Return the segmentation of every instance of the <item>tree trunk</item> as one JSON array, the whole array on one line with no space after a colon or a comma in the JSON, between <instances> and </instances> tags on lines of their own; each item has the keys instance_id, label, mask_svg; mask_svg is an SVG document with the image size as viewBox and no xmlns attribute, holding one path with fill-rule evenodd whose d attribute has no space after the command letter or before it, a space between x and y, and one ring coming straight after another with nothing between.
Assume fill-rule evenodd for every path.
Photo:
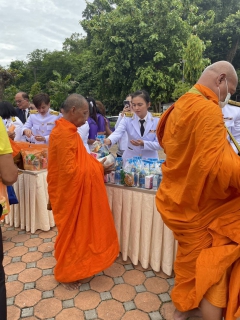
<instances>
[{"instance_id":1,"label":"tree trunk","mask_svg":"<svg viewBox=\"0 0 240 320\"><path fill-rule=\"evenodd\" d=\"M226 59L228 62L232 63L233 60L236 54L238 48L239 42L239 37L238 37L235 42L236 43L233 43L231 48L228 53Z\"/></svg>"},{"instance_id":2,"label":"tree trunk","mask_svg":"<svg viewBox=\"0 0 240 320\"><path fill-rule=\"evenodd\" d=\"M162 108L163 110L161 102L157 102L159 103L155 103L153 107L153 111L156 113L162 112Z\"/></svg>"}]
</instances>

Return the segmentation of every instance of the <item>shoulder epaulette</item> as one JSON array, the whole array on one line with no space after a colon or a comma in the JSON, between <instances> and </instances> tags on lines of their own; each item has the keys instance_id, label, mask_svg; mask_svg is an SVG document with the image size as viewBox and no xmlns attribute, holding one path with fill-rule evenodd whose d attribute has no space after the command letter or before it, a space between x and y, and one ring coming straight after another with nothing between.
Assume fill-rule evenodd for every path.
<instances>
[{"instance_id":1,"label":"shoulder epaulette","mask_svg":"<svg viewBox=\"0 0 240 320\"><path fill-rule=\"evenodd\" d=\"M154 117L156 117L160 118L162 114L163 113L152 113L153 118Z\"/></svg>"},{"instance_id":2,"label":"shoulder epaulette","mask_svg":"<svg viewBox=\"0 0 240 320\"><path fill-rule=\"evenodd\" d=\"M133 117L134 113L130 112L126 112L125 115L127 117Z\"/></svg>"},{"instance_id":3,"label":"shoulder epaulette","mask_svg":"<svg viewBox=\"0 0 240 320\"><path fill-rule=\"evenodd\" d=\"M38 110L30 110L30 112L28 113L33 114L38 114Z\"/></svg>"},{"instance_id":4,"label":"shoulder epaulette","mask_svg":"<svg viewBox=\"0 0 240 320\"><path fill-rule=\"evenodd\" d=\"M58 116L59 114L59 112L57 111L52 110L49 112L51 115L55 115Z\"/></svg>"},{"instance_id":5,"label":"shoulder epaulette","mask_svg":"<svg viewBox=\"0 0 240 320\"><path fill-rule=\"evenodd\" d=\"M12 121L15 122L16 122L16 118L15 117L11 117Z\"/></svg>"},{"instance_id":6,"label":"shoulder epaulette","mask_svg":"<svg viewBox=\"0 0 240 320\"><path fill-rule=\"evenodd\" d=\"M235 101L231 100L230 101L229 99L228 104L235 106L240 107L240 102Z\"/></svg>"}]
</instances>

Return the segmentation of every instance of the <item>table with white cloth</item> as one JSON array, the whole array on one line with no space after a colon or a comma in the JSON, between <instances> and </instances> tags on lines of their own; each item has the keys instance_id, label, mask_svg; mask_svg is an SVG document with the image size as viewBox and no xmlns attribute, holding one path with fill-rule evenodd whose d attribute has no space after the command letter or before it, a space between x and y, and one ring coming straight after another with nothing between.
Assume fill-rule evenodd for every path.
<instances>
[{"instance_id":1,"label":"table with white cloth","mask_svg":"<svg viewBox=\"0 0 240 320\"><path fill-rule=\"evenodd\" d=\"M13 185L19 204L13 205L10 206L11 210L9 214L5 218L5 222L11 226L18 227L27 231L31 231L32 234L38 229L45 231L49 231L51 227L55 226L55 224L53 216L52 211L47 210L48 197L47 186L47 170L35 171L22 170L19 174L17 182Z\"/></svg>"},{"instance_id":2,"label":"table with white cloth","mask_svg":"<svg viewBox=\"0 0 240 320\"><path fill-rule=\"evenodd\" d=\"M109 204L113 214L120 245L120 249L124 262L129 257L134 265L137 265L139 260L143 268L147 268L151 266L153 270L157 272L161 270L168 275L171 275L175 258L177 247L177 243L174 239L172 231L164 224L155 204L155 197L156 191L144 189L134 188L111 184L107 183L106 186L108 196Z\"/></svg>"}]
</instances>

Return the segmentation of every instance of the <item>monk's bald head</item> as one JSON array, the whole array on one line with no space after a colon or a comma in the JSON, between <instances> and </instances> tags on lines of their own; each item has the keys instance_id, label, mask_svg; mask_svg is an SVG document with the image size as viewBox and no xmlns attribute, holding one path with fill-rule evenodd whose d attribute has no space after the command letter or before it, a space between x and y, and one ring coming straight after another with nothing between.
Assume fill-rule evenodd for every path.
<instances>
[{"instance_id":1,"label":"monk's bald head","mask_svg":"<svg viewBox=\"0 0 240 320\"><path fill-rule=\"evenodd\" d=\"M88 119L89 113L89 109L87 100L81 95L79 94L72 94L67 97L61 108L63 115L64 118L73 124L77 127L79 127L85 124L87 119Z\"/></svg>"},{"instance_id":2,"label":"monk's bald head","mask_svg":"<svg viewBox=\"0 0 240 320\"><path fill-rule=\"evenodd\" d=\"M203 75L206 73L211 74L211 73L216 75L217 74L226 74L226 77L230 79L231 78L235 80L236 82L238 81L238 77L235 69L232 64L227 61L219 61L214 63L209 66L203 71Z\"/></svg>"},{"instance_id":3,"label":"monk's bald head","mask_svg":"<svg viewBox=\"0 0 240 320\"><path fill-rule=\"evenodd\" d=\"M219 92L226 96L225 91L225 86L231 95L236 91L236 89L238 82L238 77L235 69L232 64L227 61L219 61L212 64L205 69L199 79L197 83L205 86L211 89L218 96L219 96ZM219 97L221 101L224 100L223 97Z\"/></svg>"},{"instance_id":4,"label":"monk's bald head","mask_svg":"<svg viewBox=\"0 0 240 320\"><path fill-rule=\"evenodd\" d=\"M61 109L63 109L64 113L68 113L71 109L73 107L77 108L81 108L85 105L87 104L88 105L87 101L82 95L73 93L75 94L73 94L69 95L62 105Z\"/></svg>"}]
</instances>

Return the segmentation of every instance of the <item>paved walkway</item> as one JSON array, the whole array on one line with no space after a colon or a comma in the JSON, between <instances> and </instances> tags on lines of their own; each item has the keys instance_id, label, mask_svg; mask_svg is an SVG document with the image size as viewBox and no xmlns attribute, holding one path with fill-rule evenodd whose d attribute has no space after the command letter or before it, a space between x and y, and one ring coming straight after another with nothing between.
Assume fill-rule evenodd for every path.
<instances>
[{"instance_id":1,"label":"paved walkway","mask_svg":"<svg viewBox=\"0 0 240 320\"><path fill-rule=\"evenodd\" d=\"M55 227L47 232L38 231L34 234L5 225L2 227L4 242L4 262L6 277L8 320L17 320L21 319L30 320L38 319L55 320L88 320L92 319L113 320L157 320L161 319L172 320L174 308L170 298L170 293L175 280L171 277L167 277L163 272L153 272L150 268L146 270L139 265L134 267L130 260L124 262L120 255L114 264L110 267L81 285L79 289L69 292L55 281L53 273L55 264L54 253L54 244L57 232Z\"/></svg>"}]
</instances>

